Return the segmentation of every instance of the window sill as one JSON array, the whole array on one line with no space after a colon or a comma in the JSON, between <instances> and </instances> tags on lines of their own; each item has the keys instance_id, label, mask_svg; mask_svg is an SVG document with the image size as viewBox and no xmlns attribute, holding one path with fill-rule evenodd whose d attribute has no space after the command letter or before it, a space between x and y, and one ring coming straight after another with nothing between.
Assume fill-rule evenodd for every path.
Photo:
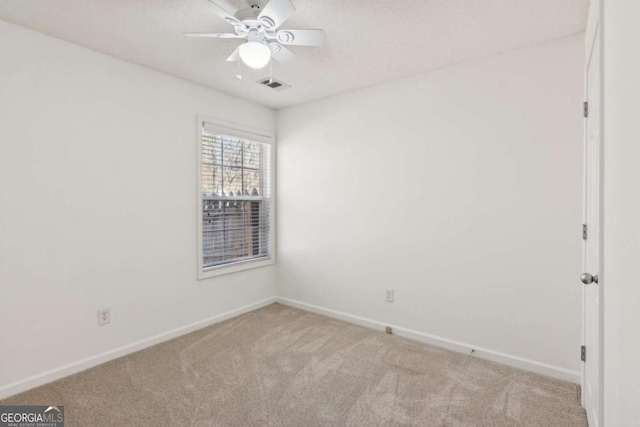
<instances>
[{"instance_id":1,"label":"window sill","mask_svg":"<svg viewBox=\"0 0 640 427\"><path fill-rule=\"evenodd\" d=\"M275 259L272 257L268 258L263 258L252 260L241 261L230 264L211 267L204 269L200 269L198 276L198 280L202 280L210 278L244 271L267 266L275 264Z\"/></svg>"}]
</instances>

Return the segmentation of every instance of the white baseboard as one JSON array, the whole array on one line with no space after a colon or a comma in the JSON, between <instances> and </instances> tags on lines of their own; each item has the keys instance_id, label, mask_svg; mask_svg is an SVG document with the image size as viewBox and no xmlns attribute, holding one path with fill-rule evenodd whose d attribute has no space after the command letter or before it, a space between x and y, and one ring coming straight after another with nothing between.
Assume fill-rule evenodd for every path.
<instances>
[{"instance_id":1,"label":"white baseboard","mask_svg":"<svg viewBox=\"0 0 640 427\"><path fill-rule=\"evenodd\" d=\"M395 335L408 338L461 353L470 353L472 349L477 357L525 370L574 383L580 384L581 373L508 354L471 345L409 329L391 325L371 319L345 313L282 297L271 297L176 329L165 332L137 342L56 368L4 386L0 387L0 400L8 397L68 376L160 343L266 306L275 302L285 305L378 330L383 330L387 326L392 326Z\"/></svg>"},{"instance_id":2,"label":"white baseboard","mask_svg":"<svg viewBox=\"0 0 640 427\"><path fill-rule=\"evenodd\" d=\"M50 370L4 386L0 387L0 400L8 397L48 383L85 370L109 361L141 350L160 343L186 334L260 308L276 302L276 298L272 297L247 305L243 306L197 322L159 334L122 347L99 354Z\"/></svg>"},{"instance_id":3,"label":"white baseboard","mask_svg":"<svg viewBox=\"0 0 640 427\"><path fill-rule=\"evenodd\" d=\"M454 351L468 354L473 350L476 357L504 364L513 367L573 383L580 384L581 376L580 372L574 371L559 367L480 347L397 326L391 325L371 319L333 310L299 301L281 297L277 297L277 302L289 306L366 327L378 330L384 331L386 326L392 326L393 334Z\"/></svg>"}]
</instances>

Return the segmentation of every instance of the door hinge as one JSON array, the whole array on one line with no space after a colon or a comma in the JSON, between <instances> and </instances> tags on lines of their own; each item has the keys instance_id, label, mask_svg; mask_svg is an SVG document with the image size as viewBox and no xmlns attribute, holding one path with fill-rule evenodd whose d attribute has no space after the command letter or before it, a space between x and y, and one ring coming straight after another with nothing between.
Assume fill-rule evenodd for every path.
<instances>
[{"instance_id":1,"label":"door hinge","mask_svg":"<svg viewBox=\"0 0 640 427\"><path fill-rule=\"evenodd\" d=\"M582 236L583 240L587 240L587 226L588 225L584 224L582 226Z\"/></svg>"},{"instance_id":2,"label":"door hinge","mask_svg":"<svg viewBox=\"0 0 640 427\"><path fill-rule=\"evenodd\" d=\"M589 103L585 101L583 104L583 114L586 119L588 116L589 109L588 104Z\"/></svg>"},{"instance_id":3,"label":"door hinge","mask_svg":"<svg viewBox=\"0 0 640 427\"><path fill-rule=\"evenodd\" d=\"M581 346L581 361L586 362L586 348L585 346Z\"/></svg>"}]
</instances>

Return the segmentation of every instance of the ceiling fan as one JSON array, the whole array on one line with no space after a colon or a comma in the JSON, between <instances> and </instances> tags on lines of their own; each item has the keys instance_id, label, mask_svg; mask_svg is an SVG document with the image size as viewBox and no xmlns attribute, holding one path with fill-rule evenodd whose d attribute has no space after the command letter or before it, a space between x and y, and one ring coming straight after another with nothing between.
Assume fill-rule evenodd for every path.
<instances>
[{"instance_id":1,"label":"ceiling fan","mask_svg":"<svg viewBox=\"0 0 640 427\"><path fill-rule=\"evenodd\" d=\"M250 67L256 69L266 66L272 58L282 63L289 62L296 59L296 55L284 45L311 46L322 46L326 40L326 33L320 29L278 29L295 11L295 7L290 0L270 0L263 9L257 0L249 3L250 7L232 14L226 11L212 0L208 0L214 5L215 13L234 27L235 33L210 34L204 33L185 33L184 36L195 37L206 37L228 39L242 39L246 40L229 56L226 61L233 62L240 60Z\"/></svg>"}]
</instances>

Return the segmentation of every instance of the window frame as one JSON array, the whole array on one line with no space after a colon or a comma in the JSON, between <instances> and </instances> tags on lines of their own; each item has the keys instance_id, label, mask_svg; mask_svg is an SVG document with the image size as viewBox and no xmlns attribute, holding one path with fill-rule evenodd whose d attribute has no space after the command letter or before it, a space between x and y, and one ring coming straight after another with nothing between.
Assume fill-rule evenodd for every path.
<instances>
[{"instance_id":1,"label":"window frame","mask_svg":"<svg viewBox=\"0 0 640 427\"><path fill-rule=\"evenodd\" d=\"M197 120L197 247L197 273L198 281L214 277L272 265L276 262L275 244L276 208L276 153L275 132L251 127L204 116L198 115ZM265 143L270 147L270 171L269 224L269 256L253 259L246 259L209 267L205 267L203 260L204 255L203 246L203 207L202 184L202 134L205 124L211 129L256 142Z\"/></svg>"}]
</instances>

